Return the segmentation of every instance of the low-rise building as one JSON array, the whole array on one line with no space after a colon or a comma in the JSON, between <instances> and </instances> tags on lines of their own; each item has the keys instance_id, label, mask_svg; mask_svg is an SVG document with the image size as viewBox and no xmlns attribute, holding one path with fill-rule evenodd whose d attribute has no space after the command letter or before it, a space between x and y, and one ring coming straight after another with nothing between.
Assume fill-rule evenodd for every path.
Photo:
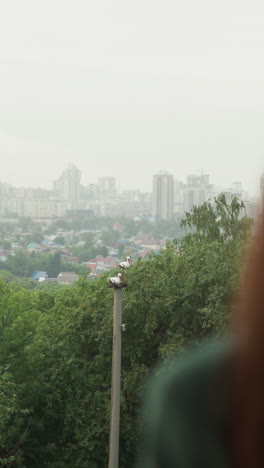
<instances>
[{"instance_id":1,"label":"low-rise building","mask_svg":"<svg viewBox=\"0 0 264 468\"><path fill-rule=\"evenodd\" d=\"M32 252L36 252L40 250L40 245L36 243L29 243L27 246L27 250L32 253Z\"/></svg>"},{"instance_id":2,"label":"low-rise building","mask_svg":"<svg viewBox=\"0 0 264 468\"><path fill-rule=\"evenodd\" d=\"M59 284L64 285L68 285L72 284L78 279L78 275L74 272L62 272L57 276L57 280Z\"/></svg>"},{"instance_id":3,"label":"low-rise building","mask_svg":"<svg viewBox=\"0 0 264 468\"><path fill-rule=\"evenodd\" d=\"M48 277L48 273L45 271L34 271L32 274L32 279L37 280L35 281L41 282L45 281Z\"/></svg>"}]
</instances>

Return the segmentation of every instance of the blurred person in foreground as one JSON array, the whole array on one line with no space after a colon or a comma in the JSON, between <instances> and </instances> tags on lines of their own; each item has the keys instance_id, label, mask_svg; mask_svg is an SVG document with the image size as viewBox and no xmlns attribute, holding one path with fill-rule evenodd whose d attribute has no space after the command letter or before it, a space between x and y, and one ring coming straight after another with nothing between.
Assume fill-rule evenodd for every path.
<instances>
[{"instance_id":1,"label":"blurred person in foreground","mask_svg":"<svg viewBox=\"0 0 264 468\"><path fill-rule=\"evenodd\" d=\"M231 332L227 339L202 345L188 352L187 356L171 364L169 368L151 381L143 409L143 433L141 437L141 447L137 468L257 468L264 467L264 214L262 210L242 277L238 297L234 305Z\"/></svg>"}]
</instances>

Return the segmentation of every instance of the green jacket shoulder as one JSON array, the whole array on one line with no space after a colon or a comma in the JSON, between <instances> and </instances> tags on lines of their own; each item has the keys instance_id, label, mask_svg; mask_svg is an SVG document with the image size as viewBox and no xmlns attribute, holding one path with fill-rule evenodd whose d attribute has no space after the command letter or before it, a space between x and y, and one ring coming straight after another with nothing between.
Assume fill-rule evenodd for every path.
<instances>
[{"instance_id":1,"label":"green jacket shoulder","mask_svg":"<svg viewBox=\"0 0 264 468\"><path fill-rule=\"evenodd\" d=\"M228 468L226 445L228 426L229 364L232 347L228 341L224 342L214 342L194 348L188 351L185 356L171 362L170 365L160 371L159 375L150 381L143 409L143 432L141 436L140 459L137 464L138 468Z\"/></svg>"}]
</instances>

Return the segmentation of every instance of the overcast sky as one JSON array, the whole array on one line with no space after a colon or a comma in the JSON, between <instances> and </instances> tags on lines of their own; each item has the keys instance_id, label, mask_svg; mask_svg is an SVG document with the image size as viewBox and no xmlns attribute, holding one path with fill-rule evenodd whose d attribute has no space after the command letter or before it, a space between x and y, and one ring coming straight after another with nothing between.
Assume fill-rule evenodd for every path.
<instances>
[{"instance_id":1,"label":"overcast sky","mask_svg":"<svg viewBox=\"0 0 264 468\"><path fill-rule=\"evenodd\" d=\"M210 0L132 0L7 0L0 3L0 181L22 186L51 186L51 180L57 178L70 161L82 169L82 183L95 182L98 176L116 175L122 188L138 188L151 191L153 173L164 168L183 180L187 174L202 170L211 174L211 182L227 185L240 179L252 193L257 192L259 183L258 178L264 164L264 1L222 0L217 2Z\"/></svg>"}]
</instances>

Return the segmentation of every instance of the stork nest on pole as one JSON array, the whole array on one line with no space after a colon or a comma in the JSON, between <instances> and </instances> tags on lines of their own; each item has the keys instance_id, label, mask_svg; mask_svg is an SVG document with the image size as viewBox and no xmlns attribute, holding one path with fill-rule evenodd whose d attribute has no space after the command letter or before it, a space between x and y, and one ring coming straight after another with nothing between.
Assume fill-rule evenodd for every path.
<instances>
[{"instance_id":1,"label":"stork nest on pole","mask_svg":"<svg viewBox=\"0 0 264 468\"><path fill-rule=\"evenodd\" d=\"M109 283L109 287L112 288L117 289L121 289L129 286L129 283L125 282L118 284Z\"/></svg>"}]
</instances>

